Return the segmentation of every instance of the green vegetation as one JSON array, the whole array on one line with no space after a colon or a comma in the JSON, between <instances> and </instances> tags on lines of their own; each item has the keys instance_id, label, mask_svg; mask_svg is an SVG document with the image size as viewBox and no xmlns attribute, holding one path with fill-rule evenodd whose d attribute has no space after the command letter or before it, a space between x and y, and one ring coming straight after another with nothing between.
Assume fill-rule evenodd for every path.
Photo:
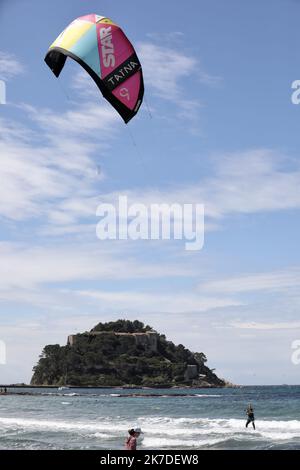
<instances>
[{"instance_id":1,"label":"green vegetation","mask_svg":"<svg viewBox=\"0 0 300 470\"><path fill-rule=\"evenodd\" d=\"M40 385L109 386L167 386L183 385L206 386L225 386L224 381L220 380L209 368L205 366L206 358L203 353L193 353L180 344L178 346L167 340L165 336L151 332L155 336L154 346L148 338L151 334L139 336L139 340L131 333L146 333L152 331L150 327L138 321L119 320L115 322L100 323L88 333L78 334L74 337L74 344L65 346L53 345L45 346L37 364L34 368L34 373L31 381L31 385ZM189 364L197 374L192 379L186 373ZM118 335L114 333L126 333L129 335Z\"/></svg>"},{"instance_id":2,"label":"green vegetation","mask_svg":"<svg viewBox=\"0 0 300 470\"><path fill-rule=\"evenodd\" d=\"M101 323L97 324L91 331L102 331L131 333L140 332L146 332L151 330L150 326L146 326L141 322L137 320L133 321L125 320L118 320L114 322Z\"/></svg>"}]
</instances>

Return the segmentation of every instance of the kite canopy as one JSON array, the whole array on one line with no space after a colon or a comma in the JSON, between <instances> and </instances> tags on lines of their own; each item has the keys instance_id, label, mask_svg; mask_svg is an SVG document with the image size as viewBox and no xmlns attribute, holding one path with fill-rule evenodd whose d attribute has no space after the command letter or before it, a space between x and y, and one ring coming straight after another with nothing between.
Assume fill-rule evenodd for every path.
<instances>
[{"instance_id":1,"label":"kite canopy","mask_svg":"<svg viewBox=\"0 0 300 470\"><path fill-rule=\"evenodd\" d=\"M87 71L96 83L103 95L119 113L126 124L136 115L143 101L144 89L142 69L140 62L132 45L120 27L105 17L91 14L74 20L59 36L50 47L45 57L45 61L55 75L59 76L65 64L67 57L74 59Z\"/></svg>"}]
</instances>

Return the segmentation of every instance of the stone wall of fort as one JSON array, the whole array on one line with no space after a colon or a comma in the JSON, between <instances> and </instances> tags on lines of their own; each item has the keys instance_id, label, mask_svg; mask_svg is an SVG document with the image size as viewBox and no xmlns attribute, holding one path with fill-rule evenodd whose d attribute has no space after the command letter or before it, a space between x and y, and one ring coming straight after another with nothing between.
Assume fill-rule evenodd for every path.
<instances>
[{"instance_id":1,"label":"stone wall of fort","mask_svg":"<svg viewBox=\"0 0 300 470\"><path fill-rule=\"evenodd\" d=\"M158 347L158 338L159 336L157 332L153 331L149 331L144 333L127 333L111 332L117 336L121 336L134 337L136 344L143 346L145 350L149 350L157 353ZM76 342L77 335L69 335L68 337L67 344L73 347ZM87 336L99 336L107 334L109 332L97 331L86 333Z\"/></svg>"}]
</instances>

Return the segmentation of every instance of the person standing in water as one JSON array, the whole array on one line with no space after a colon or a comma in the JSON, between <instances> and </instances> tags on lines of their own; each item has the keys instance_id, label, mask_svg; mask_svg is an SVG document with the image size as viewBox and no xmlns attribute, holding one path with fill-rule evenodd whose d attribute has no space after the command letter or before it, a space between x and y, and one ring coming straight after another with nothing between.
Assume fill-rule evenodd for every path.
<instances>
[{"instance_id":1,"label":"person standing in water","mask_svg":"<svg viewBox=\"0 0 300 470\"><path fill-rule=\"evenodd\" d=\"M252 403L250 403L247 408L246 413L248 417L246 424L246 429L251 422L254 430L255 430L255 423L254 410L251 404Z\"/></svg>"},{"instance_id":2,"label":"person standing in water","mask_svg":"<svg viewBox=\"0 0 300 470\"><path fill-rule=\"evenodd\" d=\"M136 428L134 429L130 429L129 432L128 430L129 436L126 440L125 444L125 448L126 450L130 450L132 451L137 450L137 439L142 433L142 432L140 428Z\"/></svg>"}]
</instances>

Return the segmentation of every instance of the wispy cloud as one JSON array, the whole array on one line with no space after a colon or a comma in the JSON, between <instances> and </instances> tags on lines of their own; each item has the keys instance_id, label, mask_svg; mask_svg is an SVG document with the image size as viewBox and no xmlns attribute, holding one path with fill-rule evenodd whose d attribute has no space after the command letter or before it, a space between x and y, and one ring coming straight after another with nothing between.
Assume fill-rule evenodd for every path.
<instances>
[{"instance_id":1,"label":"wispy cloud","mask_svg":"<svg viewBox=\"0 0 300 470\"><path fill-rule=\"evenodd\" d=\"M180 82L183 78L189 77L197 68L197 60L182 53L176 50L151 43L140 43L138 47L138 51L143 67L146 82L160 98L167 99L173 101L177 100L183 96L183 88Z\"/></svg>"},{"instance_id":2,"label":"wispy cloud","mask_svg":"<svg viewBox=\"0 0 300 470\"><path fill-rule=\"evenodd\" d=\"M0 79L4 79L5 80L24 73L25 69L25 68L21 62L13 55L7 52L1 51L0 49Z\"/></svg>"},{"instance_id":3,"label":"wispy cloud","mask_svg":"<svg viewBox=\"0 0 300 470\"><path fill-rule=\"evenodd\" d=\"M84 232L87 227L90 232L90 224L96 224L95 213L98 202L116 202L119 195L118 191L99 194L99 186L95 184L104 176L97 171L98 164L95 160L95 154L105 154L109 147L109 140L114 138L119 123L113 110L99 104L91 104L78 105L62 114L47 110L38 110L32 107L23 106L24 110L36 126L36 130L0 119L0 149L2 157L0 163L0 175L2 183L0 190L0 215L15 220L23 220L29 217L39 217L46 214L43 225L48 225L49 233L67 233ZM298 162L271 149L255 149L246 151L221 154L213 157L211 174L207 176L199 175L199 183L162 188L137 190L122 190L132 203L139 202L148 206L154 203L196 203L205 205L206 229L218 228L226 216L300 208L300 166ZM40 139L40 129L43 133L43 140ZM99 138L99 125L102 129Z\"/></svg>"},{"instance_id":4,"label":"wispy cloud","mask_svg":"<svg viewBox=\"0 0 300 470\"><path fill-rule=\"evenodd\" d=\"M215 229L221 224L227 216L284 210L300 208L300 163L296 161L269 149L256 149L252 150L222 154L212 157L212 168L211 175L207 176L199 175L198 183L183 185L176 185L167 188L127 190L121 193L126 194L130 202L139 202L148 206L153 203L166 203L171 204L175 202L182 203L197 203L205 205L205 215L208 222L212 222ZM119 196L118 192L101 195L102 200L116 201Z\"/></svg>"},{"instance_id":5,"label":"wispy cloud","mask_svg":"<svg viewBox=\"0 0 300 470\"><path fill-rule=\"evenodd\" d=\"M204 292L216 292L224 294L237 294L247 292L256 292L260 291L271 292L282 292L291 288L300 287L300 268L290 268L290 269L265 273L260 273L238 276L204 283L199 286L199 289Z\"/></svg>"},{"instance_id":6,"label":"wispy cloud","mask_svg":"<svg viewBox=\"0 0 300 470\"><path fill-rule=\"evenodd\" d=\"M300 322L290 321L292 322L272 322L268 323L262 322L232 322L231 325L232 328L244 330L244 329L249 330L288 330L299 329L300 327Z\"/></svg>"},{"instance_id":7,"label":"wispy cloud","mask_svg":"<svg viewBox=\"0 0 300 470\"><path fill-rule=\"evenodd\" d=\"M73 89L80 95L84 96L86 99L91 98L97 100L101 99L99 89L96 84L87 72L83 69L79 69L75 68L75 64L70 63L69 66L73 72L72 76L72 80L70 84Z\"/></svg>"},{"instance_id":8,"label":"wispy cloud","mask_svg":"<svg viewBox=\"0 0 300 470\"><path fill-rule=\"evenodd\" d=\"M189 123L189 128L191 132L198 132L199 109L201 108L201 100L192 98L188 91L188 85L194 78L200 74L199 64L196 58L172 47L158 45L152 42L145 42L138 45L138 53L142 63L146 86L154 95L164 101L171 103L174 110L177 110L176 117ZM174 111L167 116L169 119L174 115Z\"/></svg>"},{"instance_id":9,"label":"wispy cloud","mask_svg":"<svg viewBox=\"0 0 300 470\"><path fill-rule=\"evenodd\" d=\"M1 242L0 247L1 264L0 269L0 290L13 290L17 288L26 289L33 289L45 284L70 282L75 281L112 280L145 279L171 277L178 277L195 275L195 270L174 261L163 265L159 262L140 263L129 250L125 251L123 244L85 244L81 246L77 243L71 244L64 243L47 246L37 246L33 247L22 244Z\"/></svg>"},{"instance_id":10,"label":"wispy cloud","mask_svg":"<svg viewBox=\"0 0 300 470\"><path fill-rule=\"evenodd\" d=\"M216 175L204 182L202 191L203 197L212 208L221 216L234 213L249 213L289 209L300 207L300 194L298 190L300 181L300 163L270 149L256 149L248 151L236 152L223 155L221 154L215 158Z\"/></svg>"},{"instance_id":11,"label":"wispy cloud","mask_svg":"<svg viewBox=\"0 0 300 470\"><path fill-rule=\"evenodd\" d=\"M140 43L142 57L145 59L146 68L150 70L150 65L157 65L157 70L161 77L166 76L168 69L172 75L173 79L178 80L182 77L189 76L194 80L208 86L216 86L222 81L221 77L210 74L205 68L201 62L198 55L196 57L191 50L185 48L185 34L180 31L172 31L174 32L154 33L148 33L147 36L152 42ZM165 71L161 73L162 63ZM156 70L152 68L152 74ZM184 88L184 86L181 82L181 87ZM153 56L149 57L152 52ZM167 81L164 83L167 85Z\"/></svg>"},{"instance_id":12,"label":"wispy cloud","mask_svg":"<svg viewBox=\"0 0 300 470\"><path fill-rule=\"evenodd\" d=\"M75 193L78 200L81 194L92 195L94 185L102 176L98 171L98 163L94 159L95 152L103 156L109 148L109 139L113 138L117 125L115 114L106 106L91 104L78 105L64 113L56 114L49 110L37 109L27 106L23 106L23 110L31 120L33 128L29 128L15 122L11 123L0 118L0 151L1 155L0 170L1 185L0 190L0 215L15 220L19 220L49 214L53 208L52 220L59 221L59 216L67 217L56 210L59 200L71 198Z\"/></svg>"},{"instance_id":13,"label":"wispy cloud","mask_svg":"<svg viewBox=\"0 0 300 470\"><path fill-rule=\"evenodd\" d=\"M163 293L156 291L147 293L143 292L117 291L92 291L87 290L83 291L77 291L76 294L92 300L96 302L100 302L108 307L113 304L116 309L124 309L128 312L135 311L141 313L169 313L176 314L180 313L185 314L189 312L194 312L198 313L214 309L240 305L240 302L226 297L222 298L218 297L211 297L193 293L189 291L184 293Z\"/></svg>"},{"instance_id":14,"label":"wispy cloud","mask_svg":"<svg viewBox=\"0 0 300 470\"><path fill-rule=\"evenodd\" d=\"M256 149L251 151L237 152L230 154L223 154L213 157L212 175L208 176L199 176L199 182L186 185L176 185L167 188L122 190L122 195L127 195L129 204L138 202L144 204L148 207L153 203L182 204L186 203L205 204L205 230L216 230L221 227L229 216L237 216L241 214L253 214L257 213L281 211L300 208L300 166L298 162L269 149ZM94 207L99 202L117 203L120 193L117 191L109 193L101 194L98 198L92 200L79 201L69 206L69 213L73 212L74 220L82 215L82 210L87 207ZM62 206L63 210L68 209L68 201L63 201Z\"/></svg>"},{"instance_id":15,"label":"wispy cloud","mask_svg":"<svg viewBox=\"0 0 300 470\"><path fill-rule=\"evenodd\" d=\"M32 119L45 131L48 138L52 137L56 139L62 138L66 139L68 135L70 140L73 139L75 143L82 142L86 143L85 139L94 136L96 129L101 136L101 132L106 132L105 137L108 138L108 133L113 134L115 130L114 125L119 121L115 112L111 107L100 101L95 103L89 102L79 105L60 114L51 110L44 109L37 109L24 105L24 109L28 111ZM104 137L100 140L104 141Z\"/></svg>"}]
</instances>

